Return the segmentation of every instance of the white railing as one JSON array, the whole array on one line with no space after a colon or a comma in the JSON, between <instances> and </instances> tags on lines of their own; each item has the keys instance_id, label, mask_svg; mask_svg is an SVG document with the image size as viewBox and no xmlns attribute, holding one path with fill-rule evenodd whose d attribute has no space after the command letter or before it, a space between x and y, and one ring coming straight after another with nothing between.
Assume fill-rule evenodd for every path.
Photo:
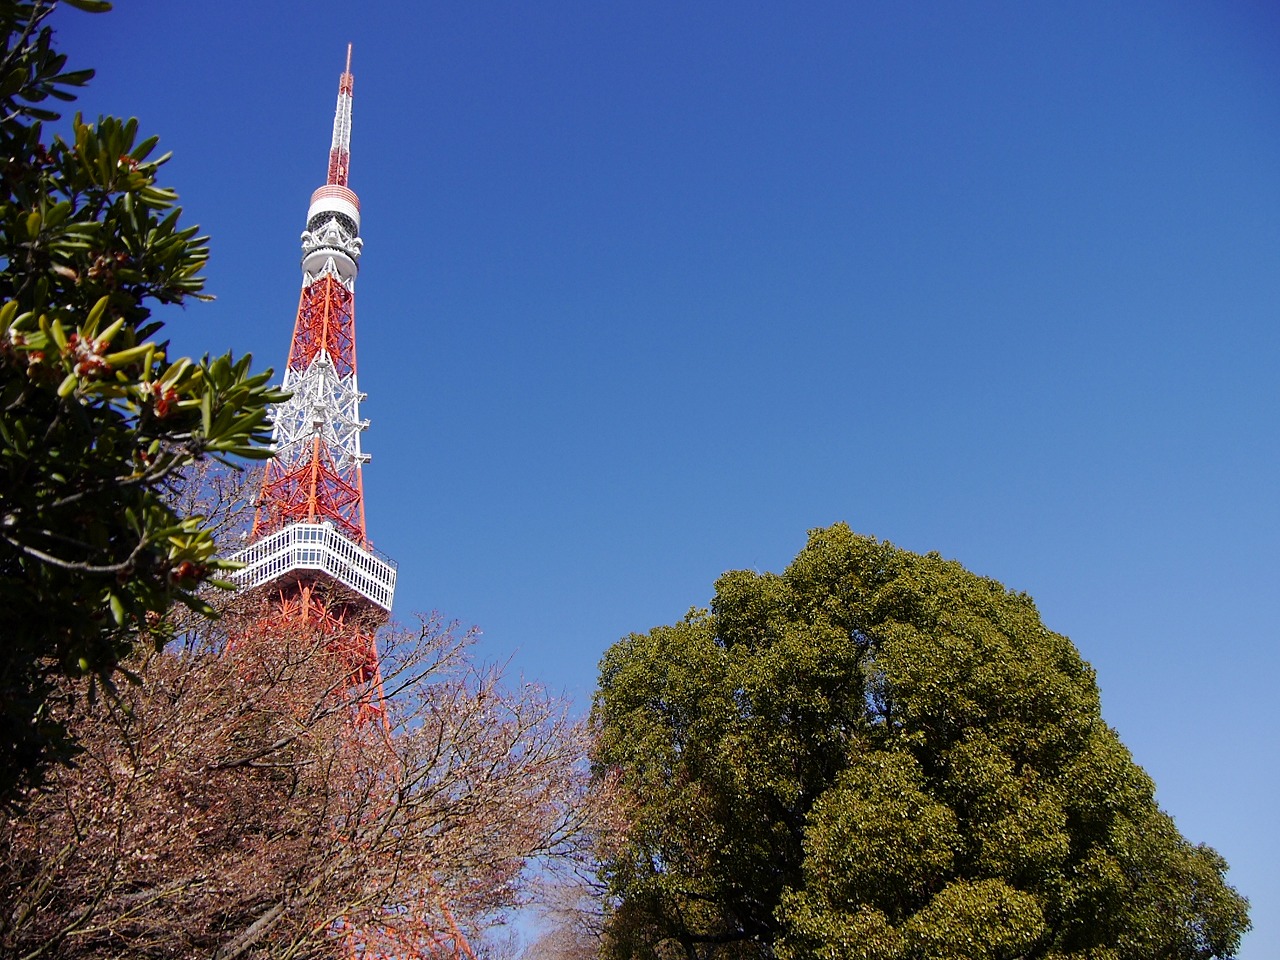
<instances>
[{"instance_id":1,"label":"white railing","mask_svg":"<svg viewBox=\"0 0 1280 960\"><path fill-rule=\"evenodd\" d=\"M250 589L270 582L295 570L315 570L323 573L389 611L392 606L397 570L393 562L359 546L340 532L331 523L295 523L257 541L229 558L246 566L230 574L230 578L242 589Z\"/></svg>"}]
</instances>

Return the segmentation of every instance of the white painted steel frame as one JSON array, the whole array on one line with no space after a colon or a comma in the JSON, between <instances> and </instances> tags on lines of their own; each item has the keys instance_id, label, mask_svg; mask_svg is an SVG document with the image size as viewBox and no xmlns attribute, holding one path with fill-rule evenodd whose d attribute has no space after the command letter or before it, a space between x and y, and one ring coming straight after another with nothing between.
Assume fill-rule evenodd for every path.
<instances>
[{"instance_id":1,"label":"white painted steel frame","mask_svg":"<svg viewBox=\"0 0 1280 960\"><path fill-rule=\"evenodd\" d=\"M331 151L339 151L349 155L351 138L353 96L344 89L340 83L340 90L337 101L331 141ZM349 75L344 73L343 77L344 81Z\"/></svg>"},{"instance_id":2,"label":"white painted steel frame","mask_svg":"<svg viewBox=\"0 0 1280 960\"><path fill-rule=\"evenodd\" d=\"M361 434L369 427L369 421L359 417L359 402L366 397L358 390L355 373L340 377L327 352L320 350L305 371L286 370L282 388L292 393L288 400L273 407L272 414L275 457L285 471L291 470L311 459L311 439L317 435L332 457L337 468L344 471L369 462L370 456L361 450Z\"/></svg>"},{"instance_id":3,"label":"white painted steel frame","mask_svg":"<svg viewBox=\"0 0 1280 960\"><path fill-rule=\"evenodd\" d=\"M391 609L398 569L393 562L359 546L341 533L329 522L316 523L295 523L257 541L229 558L246 566L230 574L230 579L242 589L250 589L270 583L295 570L320 571L386 610Z\"/></svg>"}]
</instances>

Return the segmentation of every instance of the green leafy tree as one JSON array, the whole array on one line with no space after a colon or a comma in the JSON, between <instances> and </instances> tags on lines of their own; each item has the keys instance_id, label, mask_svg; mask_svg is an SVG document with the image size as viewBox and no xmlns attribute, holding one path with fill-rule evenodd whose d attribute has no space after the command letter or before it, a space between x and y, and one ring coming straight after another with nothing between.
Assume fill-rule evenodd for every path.
<instances>
[{"instance_id":1,"label":"green leafy tree","mask_svg":"<svg viewBox=\"0 0 1280 960\"><path fill-rule=\"evenodd\" d=\"M261 458L268 435L268 405L282 397L268 386L271 373L251 374L248 359L169 359L151 308L201 297L207 240L180 223L175 193L157 184L156 138L139 138L136 121L105 117L92 124L76 114L65 137L47 132L44 125L60 118L47 104L71 100L93 71L69 71L46 21L56 2L2 3L0 9L0 273L0 611L0 801L39 780L44 765L70 749L51 695L59 678L90 678L108 687L140 636L164 643L163 613L176 601L200 607L194 591L225 567L201 518L178 515L165 494L180 470L204 456ZM90 12L108 8L105 2L67 0L67 4Z\"/></svg>"},{"instance_id":2,"label":"green leafy tree","mask_svg":"<svg viewBox=\"0 0 1280 960\"><path fill-rule=\"evenodd\" d=\"M1102 719L1094 674L1068 639L1045 628L1031 599L933 554L920 556L838 526L811 532L808 545L782 575L735 570L719 578L711 610L618 642L604 656L595 708L598 773L620 783L633 811L626 840L603 870L616 898L605 937L615 958L781 958L785 960L1012 960L1018 958L1117 960L1231 957L1248 925L1246 901L1224 882L1225 863L1211 848L1189 844L1153 800L1153 784Z\"/></svg>"}]
</instances>

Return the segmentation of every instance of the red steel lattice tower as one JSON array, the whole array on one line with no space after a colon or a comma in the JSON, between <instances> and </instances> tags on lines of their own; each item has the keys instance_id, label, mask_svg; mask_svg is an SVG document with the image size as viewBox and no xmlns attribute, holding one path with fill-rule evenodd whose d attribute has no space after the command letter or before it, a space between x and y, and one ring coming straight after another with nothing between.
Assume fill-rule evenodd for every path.
<instances>
[{"instance_id":1,"label":"red steel lattice tower","mask_svg":"<svg viewBox=\"0 0 1280 960\"><path fill-rule=\"evenodd\" d=\"M245 565L233 574L241 590L261 591L269 599L263 625L277 631L321 630L349 674L344 680L359 709L351 727L354 738L375 724L388 731L374 632L390 613L396 580L395 563L374 551L367 535L361 469L369 459L359 440L369 421L360 419L355 336L355 283L362 244L359 198L348 186L353 90L350 46L340 79L326 183L313 192L301 241L303 282L283 384L292 396L273 410L275 455L266 468L248 546L232 558ZM436 924L399 943L377 930L345 931L351 955L444 958L475 957L446 905L429 891L416 894L421 917L436 916Z\"/></svg>"},{"instance_id":2,"label":"red steel lattice tower","mask_svg":"<svg viewBox=\"0 0 1280 960\"><path fill-rule=\"evenodd\" d=\"M267 466L249 545L235 558L246 565L235 575L242 588L270 590L274 620L324 628L352 661L352 682L368 686L367 711L380 711L380 681L372 628L385 620L393 602L396 566L373 550L366 531L361 467L370 460L359 442L369 422L360 418L355 341L355 283L361 249L359 199L348 187L353 86L349 46L347 66L341 75L326 184L313 192L301 241L303 282L283 384L293 395L273 410L275 455Z\"/></svg>"}]
</instances>

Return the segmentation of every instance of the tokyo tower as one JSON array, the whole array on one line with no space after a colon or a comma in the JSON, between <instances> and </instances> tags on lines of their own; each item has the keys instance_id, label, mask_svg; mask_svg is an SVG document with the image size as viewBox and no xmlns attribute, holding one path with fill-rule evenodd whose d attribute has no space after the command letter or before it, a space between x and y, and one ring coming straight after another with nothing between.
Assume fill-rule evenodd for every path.
<instances>
[{"instance_id":1,"label":"tokyo tower","mask_svg":"<svg viewBox=\"0 0 1280 960\"><path fill-rule=\"evenodd\" d=\"M351 661L351 683L364 686L363 710L381 711L380 676L372 631L390 614L396 579L396 565L373 550L366 531L361 467L371 459L361 448L361 436L369 421L360 419L355 340L355 284L362 244L359 199L348 186L353 90L349 45L346 66L340 78L326 183L312 194L302 241L302 287L283 384L293 395L273 411L275 456L267 465L248 547L232 558L246 565L234 575L242 590L266 588L275 622L322 629Z\"/></svg>"},{"instance_id":2,"label":"tokyo tower","mask_svg":"<svg viewBox=\"0 0 1280 960\"><path fill-rule=\"evenodd\" d=\"M374 633L390 614L396 581L396 565L373 549L367 534L361 471L370 458L361 449L361 436L369 422L360 418L355 335L355 283L362 246L359 198L348 186L354 79L350 71L351 46L340 78L326 182L312 193L302 243L302 288L282 387L293 395L273 411L274 456L266 468L248 545L232 558L244 566L231 574L241 591L254 591L267 598L258 625L277 635L317 631L341 665L348 700L357 706L349 727L353 744L373 731L390 737ZM430 890L408 897L418 904L393 907L398 929L415 929L409 918L418 917L417 931L407 938L378 927L357 930L342 922L348 956L371 959L385 956L475 960L473 952L432 882Z\"/></svg>"}]
</instances>

